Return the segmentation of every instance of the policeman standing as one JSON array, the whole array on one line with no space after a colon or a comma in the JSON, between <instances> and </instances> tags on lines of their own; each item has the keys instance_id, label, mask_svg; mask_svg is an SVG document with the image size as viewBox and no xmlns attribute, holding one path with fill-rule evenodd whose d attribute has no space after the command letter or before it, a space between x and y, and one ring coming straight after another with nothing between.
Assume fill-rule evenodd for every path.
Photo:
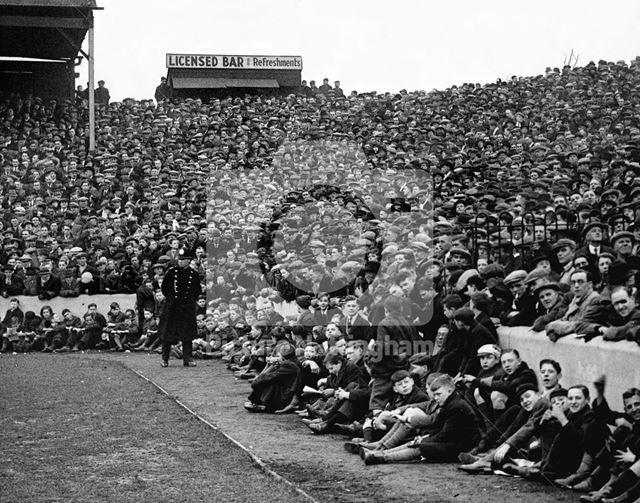
<instances>
[{"instance_id":1,"label":"policeman standing","mask_svg":"<svg viewBox=\"0 0 640 503\"><path fill-rule=\"evenodd\" d=\"M162 367L167 367L172 345L182 340L183 360L184 366L197 366L192 357L192 342L196 337L197 333L196 314L196 302L201 292L200 279L198 273L190 266L190 262L193 257L185 247L178 251L177 265L170 268L164 278L161 287L163 293L166 298L165 304L162 309L158 331L159 338L162 342Z\"/></svg>"}]
</instances>

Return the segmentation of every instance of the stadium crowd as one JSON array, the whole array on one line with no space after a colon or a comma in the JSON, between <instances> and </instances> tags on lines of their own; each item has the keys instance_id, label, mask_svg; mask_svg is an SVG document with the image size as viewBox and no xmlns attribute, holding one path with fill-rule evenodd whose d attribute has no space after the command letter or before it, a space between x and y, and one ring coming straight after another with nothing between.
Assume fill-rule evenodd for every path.
<instances>
[{"instance_id":1,"label":"stadium crowd","mask_svg":"<svg viewBox=\"0 0 640 503\"><path fill-rule=\"evenodd\" d=\"M354 438L344 446L369 464L416 460L462 462L461 468L472 473L501 470L588 492L586 501L635 501L640 495L640 391L633 387L624 397L625 411L617 413L608 408L600 379L593 404L587 386L561 387L561 364L553 359L553 344L539 367L540 379L513 348L499 348L495 323L544 330L551 341L567 336L640 341L638 296L640 179L640 57L630 64L601 62L483 85L466 84L441 91L344 94L339 85L303 86L296 95L203 100L174 98L164 87L159 100L105 102L97 105L97 151L87 153L87 100L44 101L35 97L5 96L0 103L0 230L2 234L0 293L12 301L2 321L2 351L158 350L157 323L163 300L161 285L165 270L186 250L202 280L194 353L204 358L223 358L240 378L252 380L249 411L299 413L315 434L341 430ZM136 309L123 312L115 302L104 315L91 305L86 313L55 312L46 302L54 297L74 297L82 294L135 293ZM37 295L44 303L39 313L20 310L20 295Z\"/></svg>"}]
</instances>

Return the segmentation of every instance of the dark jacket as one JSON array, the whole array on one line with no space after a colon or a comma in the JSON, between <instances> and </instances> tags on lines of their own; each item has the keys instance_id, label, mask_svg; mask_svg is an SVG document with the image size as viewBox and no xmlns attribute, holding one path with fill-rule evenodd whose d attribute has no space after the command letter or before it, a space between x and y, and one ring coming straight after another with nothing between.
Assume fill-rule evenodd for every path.
<instances>
[{"instance_id":1,"label":"dark jacket","mask_svg":"<svg viewBox=\"0 0 640 503\"><path fill-rule=\"evenodd\" d=\"M394 410L409 405L422 403L428 401L429 397L425 391L421 390L418 386L414 386L411 392L407 395L401 395L397 393L394 393L391 400L384 409L388 410Z\"/></svg>"},{"instance_id":2,"label":"dark jacket","mask_svg":"<svg viewBox=\"0 0 640 503\"><path fill-rule=\"evenodd\" d=\"M362 375L361 369L355 364L349 361L344 361L340 369L337 374L330 374L327 378L326 388L336 389L339 388L345 389L353 382L359 383L361 379Z\"/></svg>"},{"instance_id":3,"label":"dark jacket","mask_svg":"<svg viewBox=\"0 0 640 503\"><path fill-rule=\"evenodd\" d=\"M481 312L476 318L476 321L487 329L494 339L496 344L499 340L498 334L497 329L490 316L486 313Z\"/></svg>"},{"instance_id":4,"label":"dark jacket","mask_svg":"<svg viewBox=\"0 0 640 503\"><path fill-rule=\"evenodd\" d=\"M367 319L358 314L352 322L347 316L343 321L342 326L343 332L348 340L362 340L368 342L375 337L375 331Z\"/></svg>"},{"instance_id":5,"label":"dark jacket","mask_svg":"<svg viewBox=\"0 0 640 503\"><path fill-rule=\"evenodd\" d=\"M497 374L489 381L479 380L479 388L489 391L497 391L503 393L508 396L507 408L513 405L517 405L516 391L519 386L526 383L530 383L538 387L538 382L537 377L534 371L528 367L527 363L523 361L512 374L506 374L504 371Z\"/></svg>"},{"instance_id":6,"label":"dark jacket","mask_svg":"<svg viewBox=\"0 0 640 503\"><path fill-rule=\"evenodd\" d=\"M382 320L378 326L375 350L377 353L374 360L371 365L371 373L372 377L387 377L397 370L404 369L408 369L409 364L408 359L412 354L413 346L412 342L418 340L419 336L416 328L409 323L405 318L396 314L391 314Z\"/></svg>"},{"instance_id":7,"label":"dark jacket","mask_svg":"<svg viewBox=\"0 0 640 503\"><path fill-rule=\"evenodd\" d=\"M556 304L550 309L536 318L531 329L534 331L539 332L544 330L547 324L561 318L564 314L568 306L568 302L564 295L559 295Z\"/></svg>"},{"instance_id":8,"label":"dark jacket","mask_svg":"<svg viewBox=\"0 0 640 503\"><path fill-rule=\"evenodd\" d=\"M271 367L266 371L258 375L251 385L253 390L249 397L252 402L262 404L266 406L268 411L272 411L283 408L290 403L293 398L298 385L298 381L300 377L300 368L297 362L292 360L286 360Z\"/></svg>"},{"instance_id":9,"label":"dark jacket","mask_svg":"<svg viewBox=\"0 0 640 503\"><path fill-rule=\"evenodd\" d=\"M454 392L445 402L437 416L430 434L421 443L450 443L454 449L465 450L470 449L476 442L478 435L478 428L474 411L468 403L462 399L458 393Z\"/></svg>"},{"instance_id":10,"label":"dark jacket","mask_svg":"<svg viewBox=\"0 0 640 503\"><path fill-rule=\"evenodd\" d=\"M469 374L474 376L479 374L480 368L480 364L477 352L480 347L486 344L496 344L497 342L485 326L474 320L472 325L467 333L462 335L464 348L464 355L462 359L461 364L457 372L463 375Z\"/></svg>"}]
</instances>

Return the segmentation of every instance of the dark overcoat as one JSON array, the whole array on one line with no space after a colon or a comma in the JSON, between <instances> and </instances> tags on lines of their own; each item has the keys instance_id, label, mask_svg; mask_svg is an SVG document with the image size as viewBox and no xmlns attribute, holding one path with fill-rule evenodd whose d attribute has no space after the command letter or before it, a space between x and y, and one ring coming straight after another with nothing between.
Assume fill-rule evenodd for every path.
<instances>
[{"instance_id":1,"label":"dark overcoat","mask_svg":"<svg viewBox=\"0 0 640 503\"><path fill-rule=\"evenodd\" d=\"M180 341L190 341L197 338L196 309L196 302L201 292L200 280L197 272L192 267L182 268L175 266L169 269L162 282L161 288L166 300L161 311L158 333L159 339L164 342L176 343Z\"/></svg>"}]
</instances>

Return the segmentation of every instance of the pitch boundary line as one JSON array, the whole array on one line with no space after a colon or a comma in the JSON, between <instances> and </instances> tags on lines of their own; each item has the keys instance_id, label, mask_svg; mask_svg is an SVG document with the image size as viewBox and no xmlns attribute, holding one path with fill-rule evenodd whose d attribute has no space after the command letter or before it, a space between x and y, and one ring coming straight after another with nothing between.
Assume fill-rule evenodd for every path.
<instances>
[{"instance_id":1,"label":"pitch boundary line","mask_svg":"<svg viewBox=\"0 0 640 503\"><path fill-rule=\"evenodd\" d=\"M127 366L127 368L139 377L151 384L166 396L175 402L190 414L213 430L220 433L227 439L237 446L249 456L253 463L257 465L263 473L288 486L311 503L321 503L305 491L283 476L279 474L269 467L266 462L224 431L203 417L177 398L173 396L161 386L140 372Z\"/></svg>"}]
</instances>

